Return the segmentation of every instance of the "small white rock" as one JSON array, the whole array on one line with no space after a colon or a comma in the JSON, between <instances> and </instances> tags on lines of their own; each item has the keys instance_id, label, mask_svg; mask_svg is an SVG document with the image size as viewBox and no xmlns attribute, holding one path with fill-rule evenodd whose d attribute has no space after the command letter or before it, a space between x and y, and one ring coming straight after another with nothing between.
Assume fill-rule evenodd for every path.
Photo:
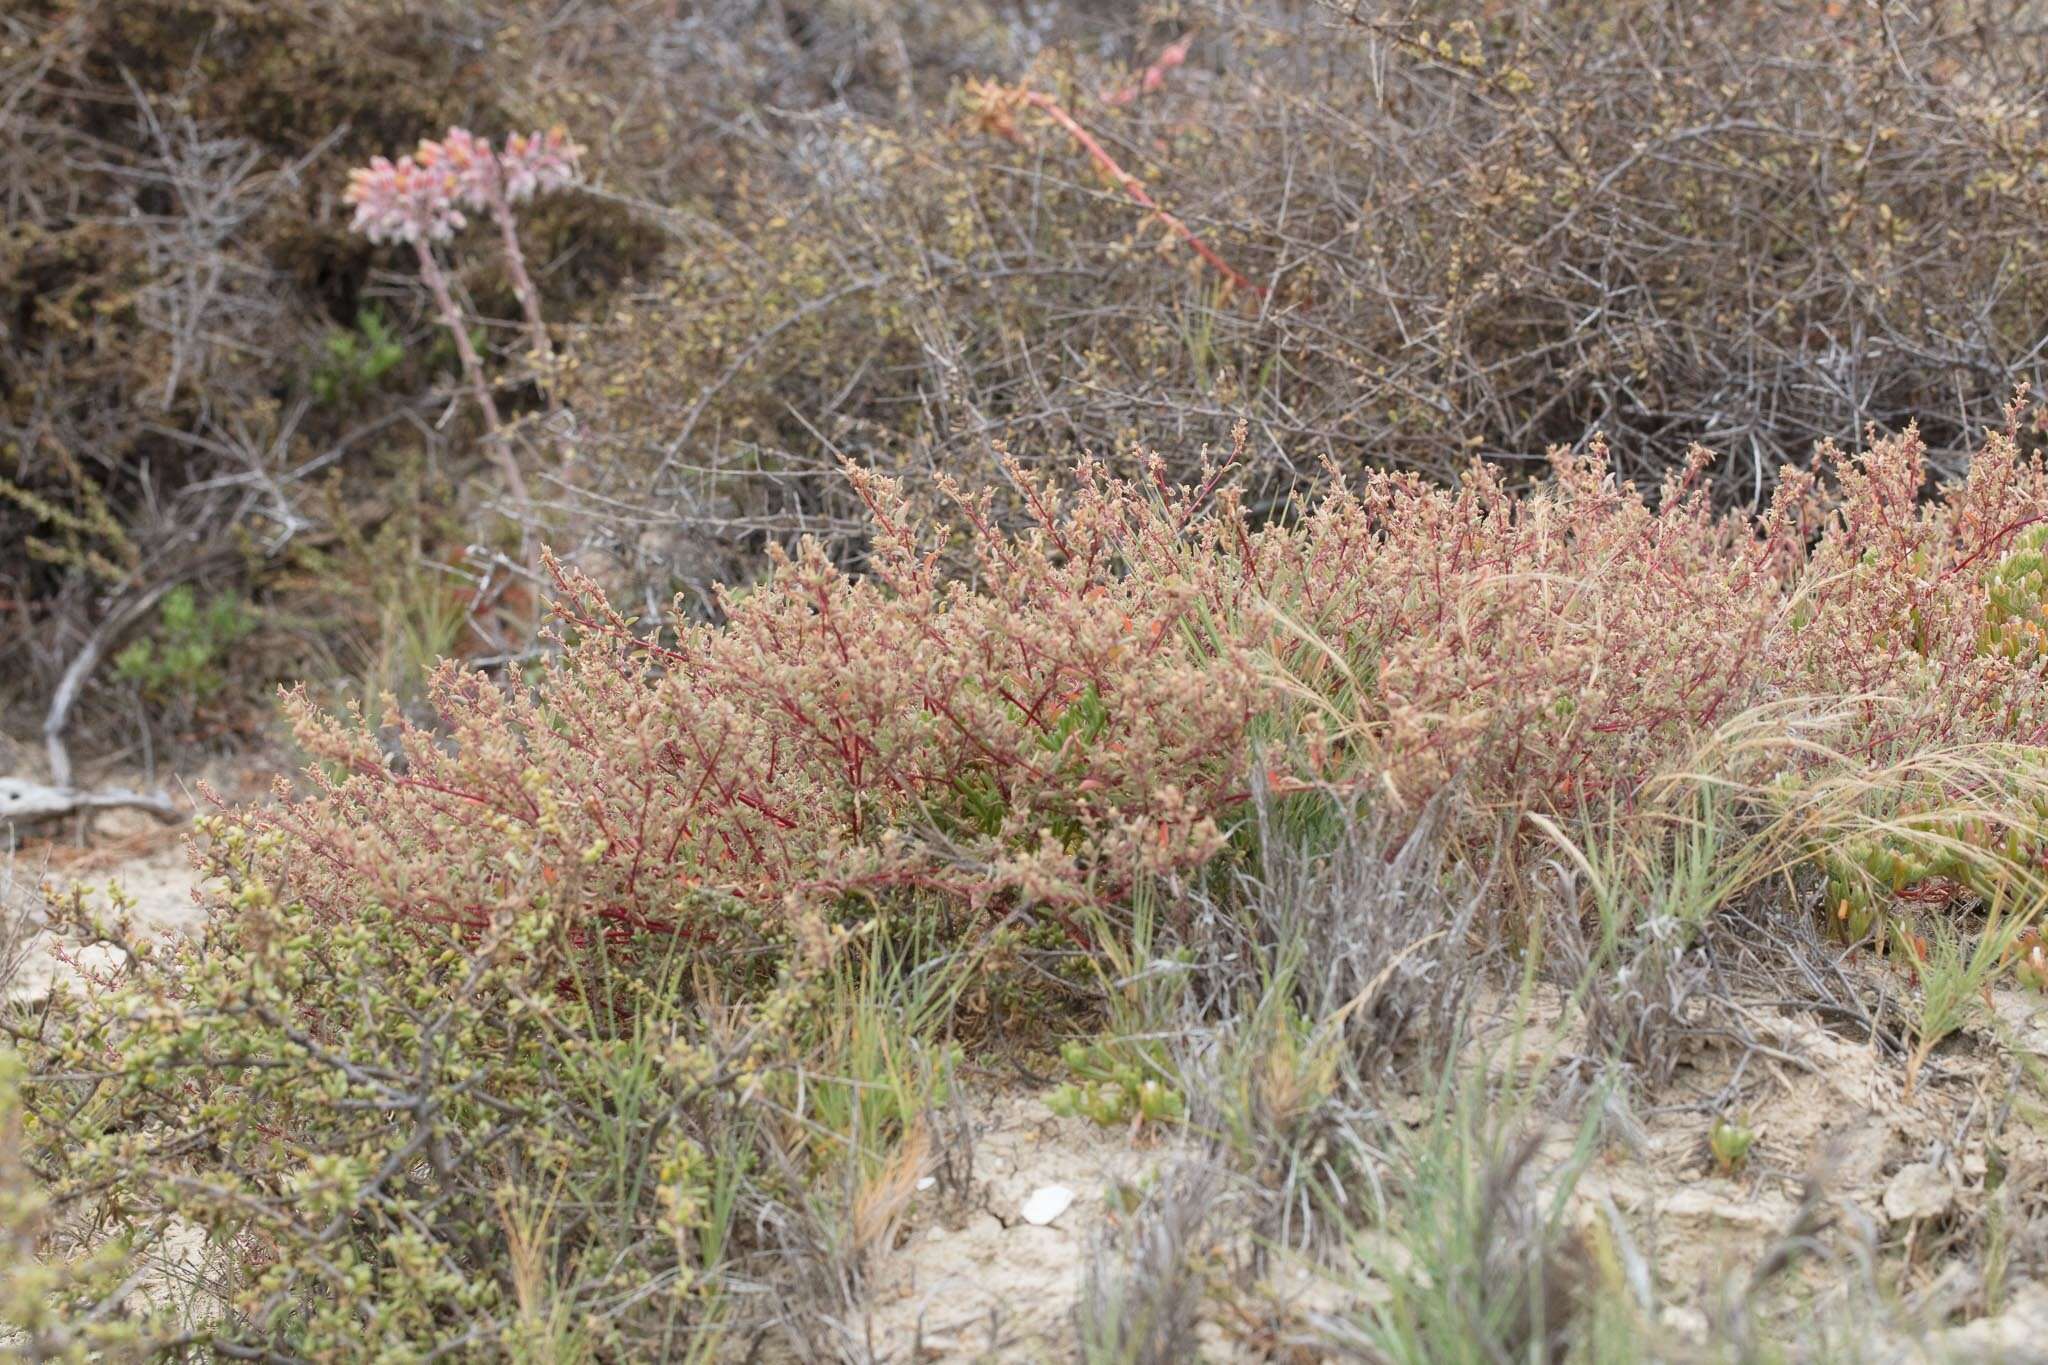
<instances>
[{"instance_id":1,"label":"small white rock","mask_svg":"<svg viewBox=\"0 0 2048 1365\"><path fill-rule=\"evenodd\" d=\"M1048 1226L1068 1209L1076 1198L1074 1191L1057 1184L1038 1187L1023 1201L1019 1211L1024 1220L1036 1226Z\"/></svg>"},{"instance_id":2,"label":"small white rock","mask_svg":"<svg viewBox=\"0 0 2048 1365\"><path fill-rule=\"evenodd\" d=\"M1934 1163L1922 1162L1904 1165L1892 1179L1883 1195L1883 1207L1889 1219L1894 1222L1935 1217L1948 1211L1955 1199L1954 1185Z\"/></svg>"},{"instance_id":3,"label":"small white rock","mask_svg":"<svg viewBox=\"0 0 2048 1365\"><path fill-rule=\"evenodd\" d=\"M1672 1304L1664 1307L1659 1315L1661 1323L1673 1333L1689 1342L1703 1343L1710 1337L1711 1324L1705 1313L1697 1308L1684 1305Z\"/></svg>"},{"instance_id":4,"label":"small white rock","mask_svg":"<svg viewBox=\"0 0 2048 1365\"><path fill-rule=\"evenodd\" d=\"M919 1191L929 1190L936 1185L936 1178L931 1176L926 1176L919 1179L916 1183L916 1189Z\"/></svg>"}]
</instances>

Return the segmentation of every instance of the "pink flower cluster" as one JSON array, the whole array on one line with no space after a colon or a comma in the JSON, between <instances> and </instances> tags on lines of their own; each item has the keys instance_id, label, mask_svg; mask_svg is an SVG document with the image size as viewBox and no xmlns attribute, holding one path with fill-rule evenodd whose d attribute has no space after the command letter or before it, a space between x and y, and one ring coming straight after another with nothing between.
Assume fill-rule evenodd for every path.
<instances>
[{"instance_id":1,"label":"pink flower cluster","mask_svg":"<svg viewBox=\"0 0 2048 1365\"><path fill-rule=\"evenodd\" d=\"M534 194L566 186L576 178L576 162L584 149L569 140L565 129L558 125L543 133L527 135L512 134L507 138L505 151L499 159L503 170L505 194L512 203L521 202Z\"/></svg>"},{"instance_id":2,"label":"pink flower cluster","mask_svg":"<svg viewBox=\"0 0 2048 1365\"><path fill-rule=\"evenodd\" d=\"M414 153L394 161L381 156L352 171L344 200L356 209L351 227L374 241L444 241L467 222L462 209L497 208L573 182L581 149L559 125L543 133L509 135L502 153L463 128L451 128L441 141L423 140Z\"/></svg>"},{"instance_id":3,"label":"pink flower cluster","mask_svg":"<svg viewBox=\"0 0 2048 1365\"><path fill-rule=\"evenodd\" d=\"M420 165L411 155L394 162L378 155L366 166L352 170L344 201L355 207L351 228L376 242L445 240L466 221L455 202L455 180L446 173Z\"/></svg>"}]
</instances>

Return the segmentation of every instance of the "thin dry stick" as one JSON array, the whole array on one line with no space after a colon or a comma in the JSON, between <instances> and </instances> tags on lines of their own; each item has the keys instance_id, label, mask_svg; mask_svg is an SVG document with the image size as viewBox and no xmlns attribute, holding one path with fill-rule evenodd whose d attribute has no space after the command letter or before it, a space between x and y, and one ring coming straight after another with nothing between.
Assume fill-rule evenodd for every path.
<instances>
[{"instance_id":1,"label":"thin dry stick","mask_svg":"<svg viewBox=\"0 0 2048 1365\"><path fill-rule=\"evenodd\" d=\"M504 259L526 322L531 354L538 370L550 420L561 414L560 393L552 343L541 312L538 293L528 273L516 229L515 216L504 189L502 170L487 181L489 210L500 231ZM574 485L574 446L564 441L556 467L556 477L564 489ZM559 436L560 430L551 423L550 431Z\"/></svg>"},{"instance_id":2,"label":"thin dry stick","mask_svg":"<svg viewBox=\"0 0 2048 1365\"><path fill-rule=\"evenodd\" d=\"M1234 285L1262 299L1267 291L1230 265L1181 220L1156 202L1137 178L1122 168L1097 139L1081 125L1052 97L1036 91L1024 91L1023 96L1025 103L1039 109L1068 132L1106 174L1116 181L1134 201L1149 211L1154 218L1182 240L1200 257Z\"/></svg>"}]
</instances>

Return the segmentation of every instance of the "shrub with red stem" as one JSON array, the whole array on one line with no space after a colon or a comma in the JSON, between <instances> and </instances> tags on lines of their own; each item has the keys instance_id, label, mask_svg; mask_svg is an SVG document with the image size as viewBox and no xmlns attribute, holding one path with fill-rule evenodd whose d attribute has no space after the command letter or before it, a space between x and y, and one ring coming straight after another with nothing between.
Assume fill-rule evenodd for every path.
<instances>
[{"instance_id":1,"label":"shrub with red stem","mask_svg":"<svg viewBox=\"0 0 2048 1365\"><path fill-rule=\"evenodd\" d=\"M1058 99L1028 86L1004 86L990 82L971 82L967 90L983 127L1011 142L1022 142L1015 115L1022 109L1035 110L1067 134L1102 172L1170 234L1182 242L1232 286L1255 298L1264 298L1268 292L1234 267L1181 219L1158 203L1139 178L1127 171L1106 148ZM1145 89L1156 89L1163 80L1165 67L1147 72Z\"/></svg>"},{"instance_id":2,"label":"shrub with red stem","mask_svg":"<svg viewBox=\"0 0 2048 1365\"><path fill-rule=\"evenodd\" d=\"M1251 524L1221 466L1193 487L1115 478L1087 463L1065 484L1012 470L1033 522L1015 533L994 524L989 498L941 485L970 532L970 573L943 573L943 534L892 479L849 471L874 526L868 570L850 575L808 543L753 590L721 594L718 624L679 621L666 638L622 618L591 582L553 562L562 647L518 689L445 664L432 685L440 730L398 721L395 760L360 723L288 698L299 740L322 762L309 797L225 814L214 859L230 883L256 876L324 917L347 918L373 902L426 926L474 935L508 911L544 909L573 944L678 937L706 948L779 935L792 912L922 898L965 909L970 925L1117 898L1141 882L1182 877L1218 853L1248 794L1254 762L1281 792L1333 782L1371 788L1414 810L1452 784L1489 828L1504 814L1623 813L1734 718L1765 708L1848 716L1830 748L1762 750L1731 782L1828 776L1828 763L1872 769L1953 745L2038 741L2048 733L2048 680L2038 659L1984 648L1991 595L2022 531L2048 517L2048 476L2007 431L1990 438L1966 478L1920 503L1922 449L1910 430L1836 464L1839 497L1792 477L1761 518L1712 511L1698 451L1649 502L1606 470L1601 451L1555 454L1551 480L1523 495L1481 465L1452 488L1385 473L1264 527Z\"/></svg>"}]
</instances>

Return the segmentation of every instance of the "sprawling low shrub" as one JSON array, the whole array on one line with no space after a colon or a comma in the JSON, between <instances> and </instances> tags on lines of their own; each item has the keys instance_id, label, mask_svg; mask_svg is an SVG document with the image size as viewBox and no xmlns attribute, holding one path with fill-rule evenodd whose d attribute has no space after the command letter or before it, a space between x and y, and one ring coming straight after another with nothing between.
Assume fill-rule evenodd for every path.
<instances>
[{"instance_id":1,"label":"sprawling low shrub","mask_svg":"<svg viewBox=\"0 0 2048 1365\"><path fill-rule=\"evenodd\" d=\"M433 687L445 732L397 723L392 758L375 732L288 698L301 743L325 763L312 798L223 815L222 870L261 876L323 918L346 920L370 900L417 920L477 933L512 906L549 911L576 942L676 934L699 944L724 943L788 907L922 889L981 912L1079 901L1202 862L1220 845L1219 821L1236 795L1258 685L1250 652L1207 616L1214 573L1193 492L1149 502L1137 488L1090 477L1072 508L1054 510L1051 486L1032 485L1046 515L1030 535L983 534L973 584L941 579L922 523L891 482L859 475L879 532L874 574L851 578L809 545L754 591L725 595L721 625L683 625L670 642L636 632L587 579L563 570L558 610L569 639L527 687L508 691L480 674L445 665Z\"/></svg>"},{"instance_id":2,"label":"sprawling low shrub","mask_svg":"<svg viewBox=\"0 0 2048 1365\"><path fill-rule=\"evenodd\" d=\"M575 944L678 937L700 945L749 942L795 908L934 894L978 920L1116 899L1135 883L1193 869L1220 850L1256 762L1280 782L1370 782L1411 807L1453 783L1488 818L1525 811L1571 819L1604 806L1626 809L1761 707L1816 737L1804 747L1752 745L1719 759L1725 780L1794 793L1821 779L1921 763L1915 801L2003 803L2023 825L2037 818L1982 773L2007 761L1933 764L1927 755L2038 742L2048 721L2048 680L2034 650L2008 647L2038 523L2048 519L2048 473L2017 446L2018 405L1963 478L1921 504L1924 450L1911 431L1832 462L1839 493L1791 476L1762 518L1715 512L1700 484L1703 451L1664 484L1653 507L1589 455L1556 454L1550 482L1523 496L1481 466L1451 489L1388 473L1255 528L1220 469L1195 488L1117 478L1086 464L1069 487L1013 471L1036 524L1011 534L958 489L946 519L923 513L893 480L854 473L874 527L869 573L849 575L810 543L754 590L722 594L718 625L678 620L671 635L636 627L584 577L558 568L564 645L525 686L508 688L451 664L435 680L436 729L395 718L388 734L289 697L300 741L323 763L310 796L223 814L213 864L232 879L260 878L322 919L346 923L368 906L473 936L509 911L549 913ZM968 525L965 575L944 571L952 520Z\"/></svg>"}]
</instances>

